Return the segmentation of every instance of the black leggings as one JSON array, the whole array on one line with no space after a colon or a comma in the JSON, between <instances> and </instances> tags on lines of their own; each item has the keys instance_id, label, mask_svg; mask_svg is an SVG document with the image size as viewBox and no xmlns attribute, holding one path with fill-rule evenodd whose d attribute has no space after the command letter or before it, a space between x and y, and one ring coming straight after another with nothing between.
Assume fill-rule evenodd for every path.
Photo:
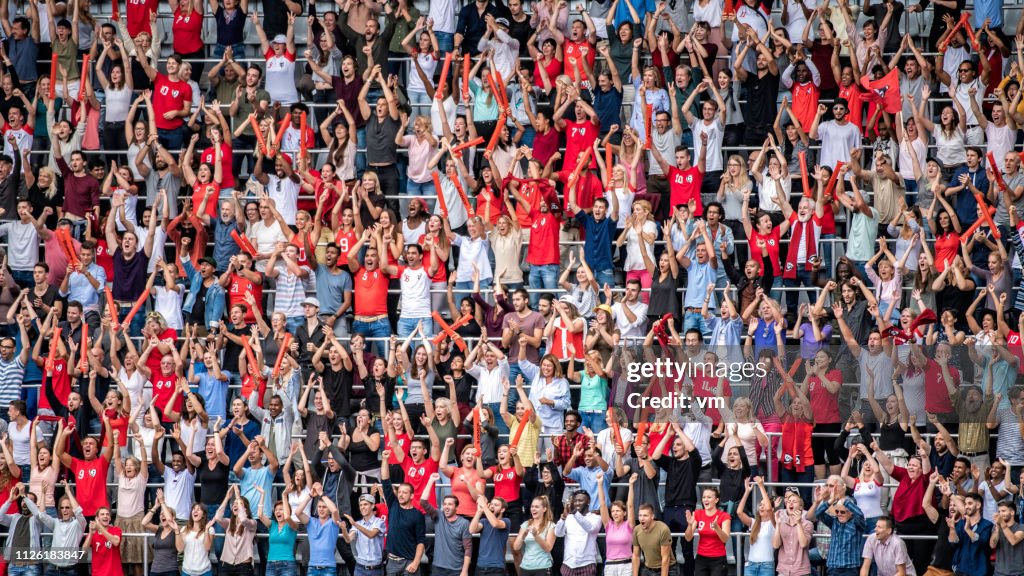
<instances>
[{"instance_id":1,"label":"black leggings","mask_svg":"<svg viewBox=\"0 0 1024 576\"><path fill-rule=\"evenodd\" d=\"M694 576L725 576L727 572L727 561L725 556L711 558L711 557L696 556L694 563Z\"/></svg>"}]
</instances>

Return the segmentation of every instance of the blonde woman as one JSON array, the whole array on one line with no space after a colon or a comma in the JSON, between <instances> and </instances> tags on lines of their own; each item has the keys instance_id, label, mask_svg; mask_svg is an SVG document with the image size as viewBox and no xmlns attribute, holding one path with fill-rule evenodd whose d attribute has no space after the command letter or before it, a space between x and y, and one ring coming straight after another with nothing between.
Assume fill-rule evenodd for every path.
<instances>
[{"instance_id":1,"label":"blonde woman","mask_svg":"<svg viewBox=\"0 0 1024 576\"><path fill-rule=\"evenodd\" d=\"M489 232L488 236L495 259L494 281L496 285L501 285L508 293L524 286L523 272L520 265L523 243L518 222L507 214L503 214Z\"/></svg>"},{"instance_id":2,"label":"blonde woman","mask_svg":"<svg viewBox=\"0 0 1024 576\"><path fill-rule=\"evenodd\" d=\"M546 496L542 496L533 499L530 508L530 520L523 524L513 543L513 550L517 557L520 570L520 576L550 576L553 562L551 552L556 540L551 508L550 504Z\"/></svg>"},{"instance_id":3,"label":"blonde woman","mask_svg":"<svg viewBox=\"0 0 1024 576\"><path fill-rule=\"evenodd\" d=\"M756 513L753 517L747 514L747 503L754 486L749 478L745 483L745 492L736 509L737 519L750 530L749 547L746 555L747 561L745 571L761 574L775 574L775 552L773 544L774 536L776 530L773 503L763 483L762 477L758 476L756 484L761 494Z\"/></svg>"},{"instance_id":4,"label":"blonde woman","mask_svg":"<svg viewBox=\"0 0 1024 576\"><path fill-rule=\"evenodd\" d=\"M395 138L396 145L408 149L409 162L407 170L408 181L406 195L428 197L436 196L437 192L434 187L431 168L429 162L438 149L438 140L433 134L432 124L429 115L417 115L412 122L413 126L412 134L406 134L406 129L410 121L409 116L404 116L400 127ZM408 213L408 200L401 202L400 213Z\"/></svg>"},{"instance_id":5,"label":"blonde woman","mask_svg":"<svg viewBox=\"0 0 1024 576\"><path fill-rule=\"evenodd\" d=\"M716 200L724 206L724 223L731 228L736 239L744 239L742 221L743 200L745 193L753 190L753 183L750 178L743 157L738 154L731 154L727 160L726 169L722 176Z\"/></svg>"},{"instance_id":6,"label":"blonde woman","mask_svg":"<svg viewBox=\"0 0 1024 576\"><path fill-rule=\"evenodd\" d=\"M117 496L118 512L115 525L121 529L123 534L141 534L144 530L145 494L148 477L148 468L144 449L139 449L139 458L131 457L122 460L121 450L113 450L117 487ZM123 536L120 547L122 562L130 567L136 575L142 572L144 538L137 536ZM131 439L139 443L140 448L144 448L144 442L137 432ZM115 444L119 442L119 431L115 429L112 434Z\"/></svg>"},{"instance_id":7,"label":"blonde woman","mask_svg":"<svg viewBox=\"0 0 1024 576\"><path fill-rule=\"evenodd\" d=\"M624 231L620 234L614 244L618 247L626 246L626 255L623 269L626 274L626 280L639 280L643 289L642 298L645 304L649 302L649 292L652 282L652 277L646 266L641 250L646 250L649 260L654 261L653 247L658 233L658 228L654 220L651 203L647 200L638 200L633 203L631 216Z\"/></svg>"},{"instance_id":8,"label":"blonde woman","mask_svg":"<svg viewBox=\"0 0 1024 576\"><path fill-rule=\"evenodd\" d=\"M749 398L742 396L736 399L731 410L723 407L722 411L722 422L728 422L730 428L735 427L735 430L726 436L724 450L726 455L734 445L744 450L751 469L751 476L760 476L758 464L761 447L769 447L769 440L761 423L754 415L753 405Z\"/></svg>"}]
</instances>

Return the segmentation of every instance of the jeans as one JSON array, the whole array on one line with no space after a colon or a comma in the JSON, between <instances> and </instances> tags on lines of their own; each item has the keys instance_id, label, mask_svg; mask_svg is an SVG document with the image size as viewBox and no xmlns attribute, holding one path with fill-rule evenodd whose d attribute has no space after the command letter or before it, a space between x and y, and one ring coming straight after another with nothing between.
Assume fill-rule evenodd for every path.
<instances>
[{"instance_id":1,"label":"jeans","mask_svg":"<svg viewBox=\"0 0 1024 576\"><path fill-rule=\"evenodd\" d=\"M33 270L10 270L11 276L17 285L23 289L28 289L34 286Z\"/></svg>"},{"instance_id":2,"label":"jeans","mask_svg":"<svg viewBox=\"0 0 1024 576\"><path fill-rule=\"evenodd\" d=\"M416 116L425 116L430 117L431 113L431 97L425 92L418 92L408 91L408 98L411 108L411 112L409 116L409 125L410 129L413 127Z\"/></svg>"},{"instance_id":3,"label":"jeans","mask_svg":"<svg viewBox=\"0 0 1024 576\"><path fill-rule=\"evenodd\" d=\"M357 145L356 164L357 176L361 177L367 166L365 151L366 147L366 129L364 127L357 130Z\"/></svg>"},{"instance_id":4,"label":"jeans","mask_svg":"<svg viewBox=\"0 0 1024 576\"><path fill-rule=\"evenodd\" d=\"M442 56L445 54L454 50L454 33L435 31L434 34L437 40L438 49Z\"/></svg>"},{"instance_id":5,"label":"jeans","mask_svg":"<svg viewBox=\"0 0 1024 576\"><path fill-rule=\"evenodd\" d=\"M547 265L538 265L530 267L528 281L531 289L552 290L557 290L558 286L558 279L560 267L558 264L549 264ZM530 296L531 307L536 308L540 293L534 291Z\"/></svg>"},{"instance_id":6,"label":"jeans","mask_svg":"<svg viewBox=\"0 0 1024 576\"><path fill-rule=\"evenodd\" d=\"M244 42L231 45L233 51L233 55L236 59L240 59L246 57L246 46ZM222 58L227 46L219 44L215 44L212 53L212 58L219 60Z\"/></svg>"},{"instance_id":7,"label":"jeans","mask_svg":"<svg viewBox=\"0 0 1024 576\"><path fill-rule=\"evenodd\" d=\"M13 564L7 564L7 572L8 576L39 576L41 568L41 565L35 564L20 566Z\"/></svg>"},{"instance_id":8,"label":"jeans","mask_svg":"<svg viewBox=\"0 0 1024 576\"><path fill-rule=\"evenodd\" d=\"M455 282L454 295L456 298L456 304L463 297L471 297L473 290L473 282L469 281L470 282ZM483 293L490 291L492 284L492 278L481 279L479 283L479 289L484 298L488 300L488 296Z\"/></svg>"},{"instance_id":9,"label":"jeans","mask_svg":"<svg viewBox=\"0 0 1024 576\"><path fill-rule=\"evenodd\" d=\"M357 564L354 568L354 576L383 576L385 571L386 570L382 567L374 570L370 570L361 566Z\"/></svg>"},{"instance_id":10,"label":"jeans","mask_svg":"<svg viewBox=\"0 0 1024 576\"><path fill-rule=\"evenodd\" d=\"M510 430L504 419L500 415L500 401L495 403L488 403L487 405L495 416L495 424L499 432L499 438L505 437L509 434Z\"/></svg>"},{"instance_id":11,"label":"jeans","mask_svg":"<svg viewBox=\"0 0 1024 576\"><path fill-rule=\"evenodd\" d=\"M389 557L386 567L386 574L389 576L409 575L410 573L406 571L406 567L411 563L411 560L405 559L397 559ZM310 573L306 576L321 576ZM419 574L420 570L418 570L410 574Z\"/></svg>"},{"instance_id":12,"label":"jeans","mask_svg":"<svg viewBox=\"0 0 1024 576\"><path fill-rule=\"evenodd\" d=\"M605 412L582 412L582 425L591 431L596 435L608 427L606 421L606 416Z\"/></svg>"},{"instance_id":13,"label":"jeans","mask_svg":"<svg viewBox=\"0 0 1024 576\"><path fill-rule=\"evenodd\" d=\"M296 564L292 561L273 561L266 564L266 576L296 576Z\"/></svg>"},{"instance_id":14,"label":"jeans","mask_svg":"<svg viewBox=\"0 0 1024 576\"><path fill-rule=\"evenodd\" d=\"M422 183L418 183L408 178L405 188L405 195L416 197L435 197L436 193L434 184L432 180ZM403 198L399 201L401 214L406 214L408 210L409 201Z\"/></svg>"},{"instance_id":15,"label":"jeans","mask_svg":"<svg viewBox=\"0 0 1024 576\"><path fill-rule=\"evenodd\" d=\"M704 318L699 312L684 312L684 318L683 331L685 332L691 329L696 329L700 330L703 336L707 336L710 334L705 323Z\"/></svg>"},{"instance_id":16,"label":"jeans","mask_svg":"<svg viewBox=\"0 0 1024 576\"><path fill-rule=\"evenodd\" d=\"M615 286L614 273L612 269L608 269L604 270L594 271L594 277L599 288L602 288L606 285L613 287Z\"/></svg>"},{"instance_id":17,"label":"jeans","mask_svg":"<svg viewBox=\"0 0 1024 576\"><path fill-rule=\"evenodd\" d=\"M743 572L744 576L775 576L775 562L747 562L744 567Z\"/></svg>"},{"instance_id":18,"label":"jeans","mask_svg":"<svg viewBox=\"0 0 1024 576\"><path fill-rule=\"evenodd\" d=\"M685 511L686 509L682 506L665 506L663 509L663 520L668 526L673 534L685 533L687 526ZM673 537L673 551L675 551L677 542L681 542L684 561L683 572L684 576L693 576L694 572L694 547L692 541L687 542L685 538L679 537Z\"/></svg>"},{"instance_id":19,"label":"jeans","mask_svg":"<svg viewBox=\"0 0 1024 576\"><path fill-rule=\"evenodd\" d=\"M289 333L296 334L300 326L305 325L305 318L301 316L291 317L286 318L286 325Z\"/></svg>"},{"instance_id":20,"label":"jeans","mask_svg":"<svg viewBox=\"0 0 1024 576\"><path fill-rule=\"evenodd\" d=\"M382 340L372 342L378 356L387 357L387 345L386 341L391 335L391 329L386 317L372 322L367 322L358 320L354 320L352 324L352 332L360 334L367 338L378 338Z\"/></svg>"},{"instance_id":21,"label":"jeans","mask_svg":"<svg viewBox=\"0 0 1024 576\"><path fill-rule=\"evenodd\" d=\"M158 129L158 138L160 143L169 151L175 152L181 150L184 137L182 128L174 129Z\"/></svg>"},{"instance_id":22,"label":"jeans","mask_svg":"<svg viewBox=\"0 0 1024 576\"><path fill-rule=\"evenodd\" d=\"M77 576L77 571L75 566L65 567L59 567L51 564L46 564L44 570L45 576Z\"/></svg>"},{"instance_id":23,"label":"jeans","mask_svg":"<svg viewBox=\"0 0 1024 576\"><path fill-rule=\"evenodd\" d=\"M433 336L433 322L430 317L420 318L414 318L400 317L398 321L397 332L399 339L404 339L409 336L412 332L416 330L418 324L422 321L422 335L428 338Z\"/></svg>"}]
</instances>

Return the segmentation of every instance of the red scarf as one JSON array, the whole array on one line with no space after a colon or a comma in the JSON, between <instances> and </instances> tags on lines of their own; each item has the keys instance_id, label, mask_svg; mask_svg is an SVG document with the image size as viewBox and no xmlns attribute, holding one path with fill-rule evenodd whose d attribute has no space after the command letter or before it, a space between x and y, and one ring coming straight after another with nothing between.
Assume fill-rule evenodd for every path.
<instances>
[{"instance_id":1,"label":"red scarf","mask_svg":"<svg viewBox=\"0 0 1024 576\"><path fill-rule=\"evenodd\" d=\"M816 245L814 229L813 216L805 222L801 221L797 218L794 220L791 239L788 249L786 264L783 275L784 279L796 279L797 275L797 263L799 248L798 238L803 242L806 252L806 257L804 266L806 271L812 271L812 266L811 262L816 253Z\"/></svg>"}]
</instances>

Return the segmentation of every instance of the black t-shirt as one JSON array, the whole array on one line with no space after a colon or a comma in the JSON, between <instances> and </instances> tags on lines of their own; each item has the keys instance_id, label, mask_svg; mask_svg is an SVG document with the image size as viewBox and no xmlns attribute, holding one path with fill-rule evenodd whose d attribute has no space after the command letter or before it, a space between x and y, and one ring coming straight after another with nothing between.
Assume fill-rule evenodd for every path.
<instances>
[{"instance_id":1,"label":"black t-shirt","mask_svg":"<svg viewBox=\"0 0 1024 576\"><path fill-rule=\"evenodd\" d=\"M227 493L229 469L227 465L218 460L215 467L211 470L209 467L209 462L204 453L200 455L201 463L197 470L198 481L203 485L200 494L200 500L203 505L218 505L222 503Z\"/></svg>"},{"instance_id":2,"label":"black t-shirt","mask_svg":"<svg viewBox=\"0 0 1024 576\"><path fill-rule=\"evenodd\" d=\"M694 449L689 454L688 458L680 460L671 455L664 455L656 461L657 465L666 471L667 477L665 492L665 506L683 506L690 509L695 509L697 504L697 483L702 464L701 458L698 450Z\"/></svg>"},{"instance_id":3,"label":"black t-shirt","mask_svg":"<svg viewBox=\"0 0 1024 576\"><path fill-rule=\"evenodd\" d=\"M222 364L222 369L232 373L237 374L239 369L239 356L243 350L242 346L233 342L229 339L226 339L226 343L224 347L224 358ZM251 331L248 325L238 328L230 324L225 327L226 331L240 338L250 337Z\"/></svg>"},{"instance_id":4,"label":"black t-shirt","mask_svg":"<svg viewBox=\"0 0 1024 576\"><path fill-rule=\"evenodd\" d=\"M747 91L747 109L743 116L748 123L764 124L768 125L772 124L777 114L777 107L780 78L778 74L772 74L766 71L762 78L756 73L748 73L745 84Z\"/></svg>"},{"instance_id":5,"label":"black t-shirt","mask_svg":"<svg viewBox=\"0 0 1024 576\"><path fill-rule=\"evenodd\" d=\"M343 367L339 370L335 371L329 364L325 364L324 370L321 375L323 378L324 390L327 395L332 409L338 417L348 418L352 414L350 398L352 389L352 372Z\"/></svg>"},{"instance_id":6,"label":"black t-shirt","mask_svg":"<svg viewBox=\"0 0 1024 576\"><path fill-rule=\"evenodd\" d=\"M200 283L200 288L196 293L196 299L194 303L190 319L190 322L201 325L205 325L206 300L208 289L204 284Z\"/></svg>"}]
</instances>

